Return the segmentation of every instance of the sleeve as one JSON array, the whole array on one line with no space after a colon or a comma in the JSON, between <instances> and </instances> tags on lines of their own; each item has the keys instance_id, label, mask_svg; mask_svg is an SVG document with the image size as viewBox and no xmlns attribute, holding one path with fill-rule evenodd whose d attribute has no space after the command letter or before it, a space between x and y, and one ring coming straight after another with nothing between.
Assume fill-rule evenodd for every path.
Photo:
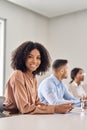
<instances>
[{"instance_id":1,"label":"sleeve","mask_svg":"<svg viewBox=\"0 0 87 130\"><path fill-rule=\"evenodd\" d=\"M40 100L46 99L44 100L46 100L46 103L53 105L59 104L64 102L63 101L59 99L57 95L56 94L55 89L54 91L55 87L54 84L50 81L47 80L47 81L42 84L41 83L38 90L39 94ZM41 94L42 96L40 96ZM43 102L45 101L41 101ZM43 96L43 99L42 98Z\"/></svg>"},{"instance_id":2,"label":"sleeve","mask_svg":"<svg viewBox=\"0 0 87 130\"><path fill-rule=\"evenodd\" d=\"M75 98L69 91L65 85L64 90L64 99L68 100L76 104L74 105L76 106L80 106L80 99Z\"/></svg>"},{"instance_id":3,"label":"sleeve","mask_svg":"<svg viewBox=\"0 0 87 130\"><path fill-rule=\"evenodd\" d=\"M76 99L71 93L68 89L67 86L64 85L64 89L63 87L64 91L64 98L67 100L75 100Z\"/></svg>"},{"instance_id":4,"label":"sleeve","mask_svg":"<svg viewBox=\"0 0 87 130\"><path fill-rule=\"evenodd\" d=\"M20 71L16 71L15 75L13 76L15 76L14 79L14 86L12 87L13 93L15 100L18 110L22 113L28 113L34 110L35 109L35 105L34 104L30 105L30 101L29 103L28 99L26 91L27 92L26 90L25 83L23 75L24 74Z\"/></svg>"},{"instance_id":5,"label":"sleeve","mask_svg":"<svg viewBox=\"0 0 87 130\"><path fill-rule=\"evenodd\" d=\"M51 106L41 105L43 106L39 105L32 104L28 101L28 97L26 93L27 93L26 89L23 75L21 71L18 71L15 76L15 81L13 89L14 96L16 103L17 107L21 113L34 113L32 114L39 113L54 113L54 108L55 107Z\"/></svg>"}]
</instances>

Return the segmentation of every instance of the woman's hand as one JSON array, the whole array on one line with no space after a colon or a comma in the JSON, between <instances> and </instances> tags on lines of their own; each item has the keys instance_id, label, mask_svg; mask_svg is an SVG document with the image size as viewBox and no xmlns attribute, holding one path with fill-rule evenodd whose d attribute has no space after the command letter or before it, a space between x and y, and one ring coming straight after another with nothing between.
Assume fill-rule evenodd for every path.
<instances>
[{"instance_id":1,"label":"woman's hand","mask_svg":"<svg viewBox=\"0 0 87 130\"><path fill-rule=\"evenodd\" d=\"M57 105L55 107L55 113L64 114L71 111L73 109L73 105L72 107L73 103L65 103L67 104L63 104Z\"/></svg>"}]
</instances>

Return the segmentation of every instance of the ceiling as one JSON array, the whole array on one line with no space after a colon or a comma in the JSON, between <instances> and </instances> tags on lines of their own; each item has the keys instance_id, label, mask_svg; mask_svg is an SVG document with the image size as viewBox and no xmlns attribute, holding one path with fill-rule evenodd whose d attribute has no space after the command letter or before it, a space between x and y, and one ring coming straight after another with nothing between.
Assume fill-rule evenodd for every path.
<instances>
[{"instance_id":1,"label":"ceiling","mask_svg":"<svg viewBox=\"0 0 87 130\"><path fill-rule=\"evenodd\" d=\"M38 13L47 17L53 17L63 15L65 14L74 12L87 9L87 0L6 0L8 1L21 6L28 9Z\"/></svg>"}]
</instances>

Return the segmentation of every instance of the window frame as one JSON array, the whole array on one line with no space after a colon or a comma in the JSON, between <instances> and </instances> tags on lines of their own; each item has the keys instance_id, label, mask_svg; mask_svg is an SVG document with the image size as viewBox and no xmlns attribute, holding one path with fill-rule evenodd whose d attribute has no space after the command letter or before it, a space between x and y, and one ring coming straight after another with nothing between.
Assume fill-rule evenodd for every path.
<instances>
[{"instance_id":1,"label":"window frame","mask_svg":"<svg viewBox=\"0 0 87 130\"><path fill-rule=\"evenodd\" d=\"M6 19L0 18L0 22L1 26L0 24L1 28L1 31L0 29L2 36L1 36L0 40L1 44L0 47L1 55L0 53L1 57L1 62L0 60L1 64L0 62L1 66L0 68L2 69L0 73L1 73L1 77L0 81L1 79L0 83L1 81L0 90L0 96L3 96L4 95L5 85L5 59L6 45ZM2 34L2 33L3 33L4 34Z\"/></svg>"}]
</instances>

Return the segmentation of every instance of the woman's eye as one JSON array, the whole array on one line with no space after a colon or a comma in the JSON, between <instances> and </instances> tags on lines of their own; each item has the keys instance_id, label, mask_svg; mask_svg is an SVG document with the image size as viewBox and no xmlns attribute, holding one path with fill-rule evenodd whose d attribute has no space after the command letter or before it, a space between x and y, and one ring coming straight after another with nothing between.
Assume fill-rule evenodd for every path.
<instances>
[{"instance_id":1,"label":"woman's eye","mask_svg":"<svg viewBox=\"0 0 87 130\"><path fill-rule=\"evenodd\" d=\"M35 58L33 57L35 56L30 55L29 54L27 58ZM37 59L37 60L41 60L41 57L35 57Z\"/></svg>"},{"instance_id":2,"label":"woman's eye","mask_svg":"<svg viewBox=\"0 0 87 130\"><path fill-rule=\"evenodd\" d=\"M32 58L32 56L30 55L28 55L28 58Z\"/></svg>"},{"instance_id":3,"label":"woman's eye","mask_svg":"<svg viewBox=\"0 0 87 130\"><path fill-rule=\"evenodd\" d=\"M41 57L37 57L37 59L41 60Z\"/></svg>"}]
</instances>

